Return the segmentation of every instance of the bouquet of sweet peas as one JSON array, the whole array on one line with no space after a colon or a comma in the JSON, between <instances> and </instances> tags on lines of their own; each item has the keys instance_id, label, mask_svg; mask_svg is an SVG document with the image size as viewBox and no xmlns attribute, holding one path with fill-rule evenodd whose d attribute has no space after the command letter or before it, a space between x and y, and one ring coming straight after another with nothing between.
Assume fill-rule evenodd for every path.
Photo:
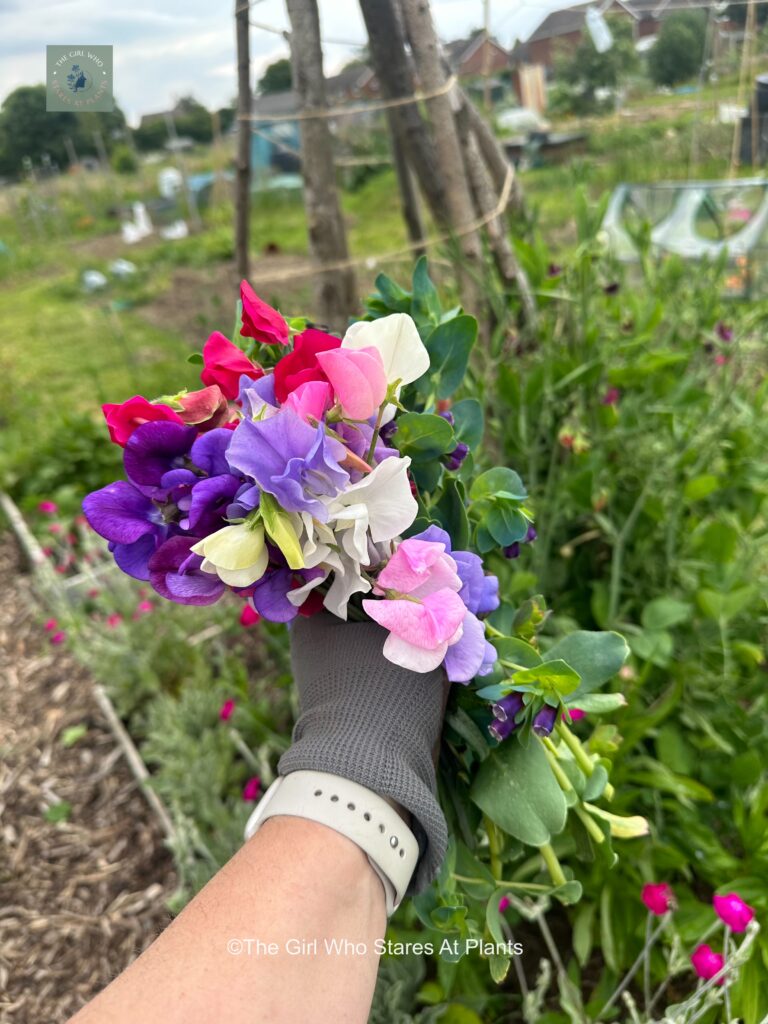
<instances>
[{"instance_id":1,"label":"bouquet of sweet peas","mask_svg":"<svg viewBox=\"0 0 768 1024\"><path fill-rule=\"evenodd\" d=\"M478 322L459 308L443 310L423 259L416 264L411 292L381 274L365 315L341 337L272 309L243 281L237 319L238 345L216 331L189 361L200 363L203 389L103 406L111 439L124 448L125 479L87 495L83 507L90 525L105 538L119 567L178 604L209 605L233 591L265 619L281 623L325 609L343 619L372 619L388 630L382 654L394 663L420 673L442 666L454 686L448 708L439 774L443 803L454 836L436 890L415 901L424 922L449 934L501 933L498 906L508 892L553 893L565 903L579 899L580 885L559 861L552 840L568 830L588 860L602 849L611 864L610 836L632 837L648 831L644 819L616 816L595 803L613 795L608 779L610 743L590 749L568 728L578 713L600 714L623 706L622 694L594 692L619 672L628 648L618 633L574 632L564 637L546 636L547 613L541 596L513 604L483 561L504 569L536 535L521 478L508 466L478 470L484 425L483 408L474 395L454 402L453 393L473 379L469 366ZM505 864L520 856L521 843L538 849L551 882L501 879ZM492 972L501 977L503 965L494 960Z\"/></svg>"}]
</instances>

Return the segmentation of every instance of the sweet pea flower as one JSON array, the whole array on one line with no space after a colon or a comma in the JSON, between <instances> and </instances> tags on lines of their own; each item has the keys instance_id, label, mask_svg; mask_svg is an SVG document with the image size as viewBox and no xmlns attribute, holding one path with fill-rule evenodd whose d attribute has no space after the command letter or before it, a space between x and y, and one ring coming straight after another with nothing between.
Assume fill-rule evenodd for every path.
<instances>
[{"instance_id":1,"label":"sweet pea flower","mask_svg":"<svg viewBox=\"0 0 768 1024\"><path fill-rule=\"evenodd\" d=\"M58 507L56 503L48 500L45 500L38 503L38 511L44 514L54 515L58 512Z\"/></svg>"},{"instance_id":2,"label":"sweet pea flower","mask_svg":"<svg viewBox=\"0 0 768 1024\"><path fill-rule=\"evenodd\" d=\"M319 363L318 357L320 353L339 348L342 343L340 338L315 329L309 328L294 337L293 351L283 356L275 366L274 375L274 394L280 404L285 402L289 394L297 389L302 384L314 381L328 383L327 378Z\"/></svg>"},{"instance_id":3,"label":"sweet pea flower","mask_svg":"<svg viewBox=\"0 0 768 1024\"><path fill-rule=\"evenodd\" d=\"M413 319L406 313L395 313L376 320L356 322L348 328L341 345L342 349L358 350L372 347L378 350L381 356L388 386L400 381L396 394L399 398L400 387L419 379L430 367L430 357L421 339ZM390 405L385 412L381 422L389 422L396 413L395 405Z\"/></svg>"},{"instance_id":4,"label":"sweet pea flower","mask_svg":"<svg viewBox=\"0 0 768 1024\"><path fill-rule=\"evenodd\" d=\"M228 721L231 717L235 708L235 701L230 698L223 703L219 711L219 719L222 721Z\"/></svg>"},{"instance_id":5,"label":"sweet pea flower","mask_svg":"<svg viewBox=\"0 0 768 1024\"><path fill-rule=\"evenodd\" d=\"M307 381L290 393L282 407L290 409L306 422L319 422L331 407L333 403L333 392L330 384L320 381Z\"/></svg>"},{"instance_id":6,"label":"sweet pea flower","mask_svg":"<svg viewBox=\"0 0 768 1024\"><path fill-rule=\"evenodd\" d=\"M240 332L242 336L252 338L262 343L286 345L289 341L290 333L288 325L280 314L257 296L247 281L243 280L240 287L240 293L242 305L242 326Z\"/></svg>"},{"instance_id":7,"label":"sweet pea flower","mask_svg":"<svg viewBox=\"0 0 768 1024\"><path fill-rule=\"evenodd\" d=\"M715 894L713 898L714 910L718 916L730 930L736 933L744 932L755 916L755 910L746 903L735 892L723 896Z\"/></svg>"},{"instance_id":8,"label":"sweet pea flower","mask_svg":"<svg viewBox=\"0 0 768 1024\"><path fill-rule=\"evenodd\" d=\"M110 548L119 567L129 575L141 580L149 580L148 562L160 543L167 538L168 528L157 505L128 482L119 480L87 495L83 502L83 510L90 525L99 535L110 542Z\"/></svg>"},{"instance_id":9,"label":"sweet pea flower","mask_svg":"<svg viewBox=\"0 0 768 1024\"><path fill-rule=\"evenodd\" d=\"M200 432L212 430L223 426L230 419L230 409L227 398L218 385L214 384L199 390L179 395L176 400L180 407L178 414L181 420L188 425L195 425Z\"/></svg>"},{"instance_id":10,"label":"sweet pea flower","mask_svg":"<svg viewBox=\"0 0 768 1024\"><path fill-rule=\"evenodd\" d=\"M219 600L224 591L224 584L217 577L202 569L203 559L191 550L195 537L175 536L164 542L150 558L148 578L155 591L168 600L187 605L204 606L212 604Z\"/></svg>"},{"instance_id":11,"label":"sweet pea flower","mask_svg":"<svg viewBox=\"0 0 768 1024\"><path fill-rule=\"evenodd\" d=\"M345 417L354 420L366 420L376 412L386 396L388 382L380 352L371 346L357 349L334 349L318 353L317 359L331 385Z\"/></svg>"},{"instance_id":12,"label":"sweet pea flower","mask_svg":"<svg viewBox=\"0 0 768 1024\"><path fill-rule=\"evenodd\" d=\"M261 578L266 570L270 558L266 545L263 525L259 522L251 523L247 522L229 525L202 539L192 545L189 551L202 557L203 561L200 567L202 572L217 575L222 582L233 587L248 587Z\"/></svg>"},{"instance_id":13,"label":"sweet pea flower","mask_svg":"<svg viewBox=\"0 0 768 1024\"><path fill-rule=\"evenodd\" d=\"M248 802L257 800L261 792L261 783L258 776L249 778L243 787L242 796L243 800Z\"/></svg>"},{"instance_id":14,"label":"sweet pea flower","mask_svg":"<svg viewBox=\"0 0 768 1024\"><path fill-rule=\"evenodd\" d=\"M125 447L136 428L144 423L156 421L167 421L182 424L181 418L170 406L160 403L152 403L141 396L137 395L120 404L107 403L102 405L102 411L105 417L110 439L121 447Z\"/></svg>"},{"instance_id":15,"label":"sweet pea flower","mask_svg":"<svg viewBox=\"0 0 768 1024\"><path fill-rule=\"evenodd\" d=\"M641 897L642 901L651 914L661 916L674 909L675 901L673 890L668 883L660 883L656 884L650 883L643 886L641 893Z\"/></svg>"},{"instance_id":16,"label":"sweet pea flower","mask_svg":"<svg viewBox=\"0 0 768 1024\"><path fill-rule=\"evenodd\" d=\"M723 968L725 963L724 958L721 954L717 953L707 944L702 944L697 947L691 957L691 962L698 977L704 980L709 980L715 977ZM722 976L716 984L722 985L725 979Z\"/></svg>"},{"instance_id":17,"label":"sweet pea flower","mask_svg":"<svg viewBox=\"0 0 768 1024\"><path fill-rule=\"evenodd\" d=\"M715 330L718 337L723 342L728 343L732 341L733 337L733 329L724 322L720 320L716 325Z\"/></svg>"},{"instance_id":18,"label":"sweet pea flower","mask_svg":"<svg viewBox=\"0 0 768 1024\"><path fill-rule=\"evenodd\" d=\"M452 550L450 535L439 527L432 525L412 538L444 544L446 553L451 555L457 565L457 572L462 582L460 596L468 610L476 616L487 615L499 607L500 602L498 594L499 586L498 577L485 573L481 558L472 552Z\"/></svg>"},{"instance_id":19,"label":"sweet pea flower","mask_svg":"<svg viewBox=\"0 0 768 1024\"><path fill-rule=\"evenodd\" d=\"M166 501L173 490L184 482L190 486L197 480L197 475L185 466L185 461L197 435L196 429L177 422L149 422L136 427L125 447L124 467L131 484L146 497Z\"/></svg>"},{"instance_id":20,"label":"sweet pea flower","mask_svg":"<svg viewBox=\"0 0 768 1024\"><path fill-rule=\"evenodd\" d=\"M246 604L243 609L239 618L240 625L246 628L256 624L260 621L261 616L259 614L250 604Z\"/></svg>"},{"instance_id":21,"label":"sweet pea flower","mask_svg":"<svg viewBox=\"0 0 768 1024\"><path fill-rule=\"evenodd\" d=\"M200 375L203 384L210 386L217 385L228 399L235 399L238 394L240 378L244 375L252 379L256 379L264 375L264 371L245 356L242 350L219 332L213 332L207 340L203 348L204 368Z\"/></svg>"}]
</instances>

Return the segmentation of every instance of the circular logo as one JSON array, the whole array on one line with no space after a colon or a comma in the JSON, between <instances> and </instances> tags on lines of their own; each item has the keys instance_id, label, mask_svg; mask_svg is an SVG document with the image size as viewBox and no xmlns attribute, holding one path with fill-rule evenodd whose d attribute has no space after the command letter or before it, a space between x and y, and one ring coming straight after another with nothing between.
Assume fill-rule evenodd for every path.
<instances>
[{"instance_id":1,"label":"circular logo","mask_svg":"<svg viewBox=\"0 0 768 1024\"><path fill-rule=\"evenodd\" d=\"M66 81L68 89L77 96L86 96L93 88L93 79L90 73L85 71L79 64L72 64L69 72L66 76Z\"/></svg>"}]
</instances>

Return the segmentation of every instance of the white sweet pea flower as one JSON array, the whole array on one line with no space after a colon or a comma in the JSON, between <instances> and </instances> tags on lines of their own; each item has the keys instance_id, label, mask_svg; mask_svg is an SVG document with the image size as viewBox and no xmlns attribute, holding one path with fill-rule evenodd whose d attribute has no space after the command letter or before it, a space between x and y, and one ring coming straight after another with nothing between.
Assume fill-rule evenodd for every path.
<instances>
[{"instance_id":1,"label":"white sweet pea flower","mask_svg":"<svg viewBox=\"0 0 768 1024\"><path fill-rule=\"evenodd\" d=\"M399 380L402 386L419 379L430 367L430 357L421 339L413 319L406 313L396 313L373 321L359 321L349 327L342 342L341 348L356 349L372 347L380 352L389 386ZM392 419L396 411L395 405L387 405L382 421L384 424ZM399 398L400 386L396 393Z\"/></svg>"},{"instance_id":2,"label":"white sweet pea flower","mask_svg":"<svg viewBox=\"0 0 768 1024\"><path fill-rule=\"evenodd\" d=\"M392 540L409 527L417 516L418 507L411 491L407 471L411 463L410 457L395 458L391 457L384 460L358 482L350 485L342 492L328 502L329 524L336 531L346 525L354 528L354 550L359 551L360 561L367 560L367 542L363 544L366 531L375 544ZM358 524L366 519L365 530L361 530Z\"/></svg>"},{"instance_id":3,"label":"white sweet pea flower","mask_svg":"<svg viewBox=\"0 0 768 1024\"><path fill-rule=\"evenodd\" d=\"M228 525L202 539L192 546L190 550L203 558L200 570L219 577L225 584L235 587L247 587L259 580L264 574L267 568L269 557L265 542L264 530L262 524L250 525L243 523Z\"/></svg>"}]
</instances>

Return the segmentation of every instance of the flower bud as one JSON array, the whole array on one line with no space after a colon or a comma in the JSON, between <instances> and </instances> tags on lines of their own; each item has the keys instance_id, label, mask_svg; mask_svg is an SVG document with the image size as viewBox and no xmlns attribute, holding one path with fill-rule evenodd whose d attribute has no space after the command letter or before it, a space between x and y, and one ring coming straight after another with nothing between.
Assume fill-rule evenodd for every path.
<instances>
[{"instance_id":1,"label":"flower bud","mask_svg":"<svg viewBox=\"0 0 768 1024\"><path fill-rule=\"evenodd\" d=\"M504 721L495 720L490 723L488 730L491 736L500 743L510 736L517 728L517 724L511 716Z\"/></svg>"},{"instance_id":2,"label":"flower bud","mask_svg":"<svg viewBox=\"0 0 768 1024\"><path fill-rule=\"evenodd\" d=\"M514 720L518 713L524 706L523 696L518 692L512 692L493 704L492 709L495 718L503 723L509 719Z\"/></svg>"},{"instance_id":3,"label":"flower bud","mask_svg":"<svg viewBox=\"0 0 768 1024\"><path fill-rule=\"evenodd\" d=\"M557 709L546 704L537 714L533 721L533 731L535 735L541 738L548 737L551 733L555 724L557 713Z\"/></svg>"},{"instance_id":4,"label":"flower bud","mask_svg":"<svg viewBox=\"0 0 768 1024\"><path fill-rule=\"evenodd\" d=\"M455 449L447 456L445 464L448 469L452 471L458 470L469 453L469 448L465 443L459 442Z\"/></svg>"}]
</instances>

